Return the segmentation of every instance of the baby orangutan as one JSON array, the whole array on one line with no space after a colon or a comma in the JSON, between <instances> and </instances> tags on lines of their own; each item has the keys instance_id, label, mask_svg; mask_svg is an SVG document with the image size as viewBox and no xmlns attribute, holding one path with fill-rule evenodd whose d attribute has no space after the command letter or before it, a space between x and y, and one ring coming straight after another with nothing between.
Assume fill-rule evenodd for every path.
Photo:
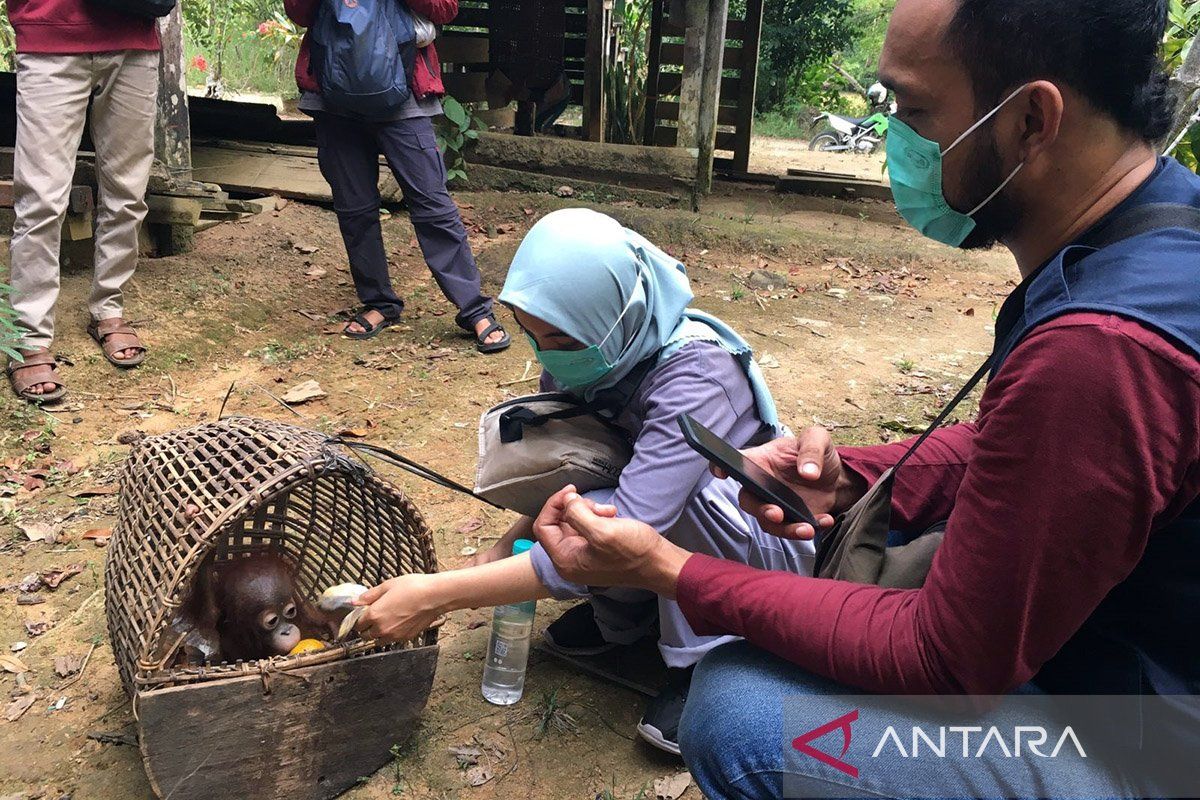
<instances>
[{"instance_id":1,"label":"baby orangutan","mask_svg":"<svg viewBox=\"0 0 1200 800\"><path fill-rule=\"evenodd\" d=\"M322 612L308 602L296 591L292 572L281 558L270 552L206 564L197 580L197 591L206 593L199 611L198 629L214 629L221 645L218 661L257 660L288 653L304 638L331 639L339 620Z\"/></svg>"}]
</instances>

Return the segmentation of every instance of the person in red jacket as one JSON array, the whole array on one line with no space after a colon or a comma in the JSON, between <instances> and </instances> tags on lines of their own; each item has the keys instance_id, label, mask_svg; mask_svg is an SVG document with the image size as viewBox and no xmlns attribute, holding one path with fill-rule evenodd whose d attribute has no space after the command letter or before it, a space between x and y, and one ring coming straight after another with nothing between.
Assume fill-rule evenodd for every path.
<instances>
[{"instance_id":1,"label":"person in red jacket","mask_svg":"<svg viewBox=\"0 0 1200 800\"><path fill-rule=\"evenodd\" d=\"M449 195L446 172L431 120L442 112L440 98L445 94L436 50L431 40L418 49L411 79L412 97L386 122L369 122L326 103L311 67L311 33L305 32L294 73L302 94L298 107L315 118L319 166L333 193L334 205L362 310L343 328L346 337L368 339L399 320L404 304L392 287L380 224L379 157L382 153L404 195L423 255L443 293L458 308L456 323L475 337L477 349L487 354L508 348L511 338L495 318L492 300L482 293L481 280L458 209ZM436 25L449 23L457 14L458 0L408 0L408 8ZM311 28L322 0L284 0L286 14L299 26Z\"/></svg>"},{"instance_id":2,"label":"person in red jacket","mask_svg":"<svg viewBox=\"0 0 1200 800\"><path fill-rule=\"evenodd\" d=\"M134 274L138 255L138 229L146 214L145 193L153 161L155 106L157 94L160 41L155 21L127 15L87 0L8 0L8 15L16 36L17 120L13 183L15 220L11 245L11 301L24 335L19 349L24 359L10 361L6 370L15 394L32 403L60 401L66 391L51 350L59 285L59 253L62 222L67 209L76 158L91 103L91 138L95 148L99 189L96 221L94 282L88 301L90 316L88 330L110 362L119 367L135 367L145 359L145 349L132 327L124 320L123 288Z\"/></svg>"}]
</instances>

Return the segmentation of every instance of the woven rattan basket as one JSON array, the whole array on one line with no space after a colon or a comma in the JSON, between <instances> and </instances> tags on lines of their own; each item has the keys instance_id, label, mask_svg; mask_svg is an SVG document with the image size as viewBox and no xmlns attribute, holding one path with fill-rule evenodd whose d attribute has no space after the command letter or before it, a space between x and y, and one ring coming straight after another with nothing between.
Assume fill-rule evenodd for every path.
<instances>
[{"instance_id":1,"label":"woven rattan basket","mask_svg":"<svg viewBox=\"0 0 1200 800\"><path fill-rule=\"evenodd\" d=\"M147 439L135 445L121 473L119 509L105 574L108 627L121 680L134 701L143 756L152 785L160 797L325 798L335 796L387 761L389 748L407 738L429 695L437 654L435 628L413 642L386 648L360 639L317 652L256 662L197 667L173 667L179 643L170 623L206 559L224 560L269 550L281 556L294 569L299 591L314 599L325 587L346 581L371 585L396 575L437 571L432 537L419 512L404 495L323 434L276 422L246 418L229 418Z\"/></svg>"}]
</instances>

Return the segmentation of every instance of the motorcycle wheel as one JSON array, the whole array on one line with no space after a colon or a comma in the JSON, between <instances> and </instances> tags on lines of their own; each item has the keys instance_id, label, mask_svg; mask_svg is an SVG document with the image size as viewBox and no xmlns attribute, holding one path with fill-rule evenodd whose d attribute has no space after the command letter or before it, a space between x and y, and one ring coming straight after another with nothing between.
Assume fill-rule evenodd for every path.
<instances>
[{"instance_id":1,"label":"motorcycle wheel","mask_svg":"<svg viewBox=\"0 0 1200 800\"><path fill-rule=\"evenodd\" d=\"M810 151L830 151L841 146L841 135L831 129L823 131L815 136L809 143L809 147Z\"/></svg>"}]
</instances>

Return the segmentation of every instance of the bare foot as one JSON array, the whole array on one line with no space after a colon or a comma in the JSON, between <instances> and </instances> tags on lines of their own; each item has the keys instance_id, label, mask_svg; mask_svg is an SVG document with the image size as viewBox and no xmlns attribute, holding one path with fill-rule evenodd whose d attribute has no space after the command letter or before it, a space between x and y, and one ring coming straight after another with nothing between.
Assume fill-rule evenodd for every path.
<instances>
[{"instance_id":1,"label":"bare foot","mask_svg":"<svg viewBox=\"0 0 1200 800\"><path fill-rule=\"evenodd\" d=\"M371 325L372 329L382 323L385 318L382 313L373 309L364 311L362 315ZM366 333L366 329L356 321L350 321L344 328L344 332L356 334Z\"/></svg>"},{"instance_id":2,"label":"bare foot","mask_svg":"<svg viewBox=\"0 0 1200 800\"><path fill-rule=\"evenodd\" d=\"M493 320L485 317L477 322L474 327L475 333L477 338L492 324ZM503 330L498 329L494 331L483 341L487 344L494 344L502 341L505 335Z\"/></svg>"}]
</instances>

